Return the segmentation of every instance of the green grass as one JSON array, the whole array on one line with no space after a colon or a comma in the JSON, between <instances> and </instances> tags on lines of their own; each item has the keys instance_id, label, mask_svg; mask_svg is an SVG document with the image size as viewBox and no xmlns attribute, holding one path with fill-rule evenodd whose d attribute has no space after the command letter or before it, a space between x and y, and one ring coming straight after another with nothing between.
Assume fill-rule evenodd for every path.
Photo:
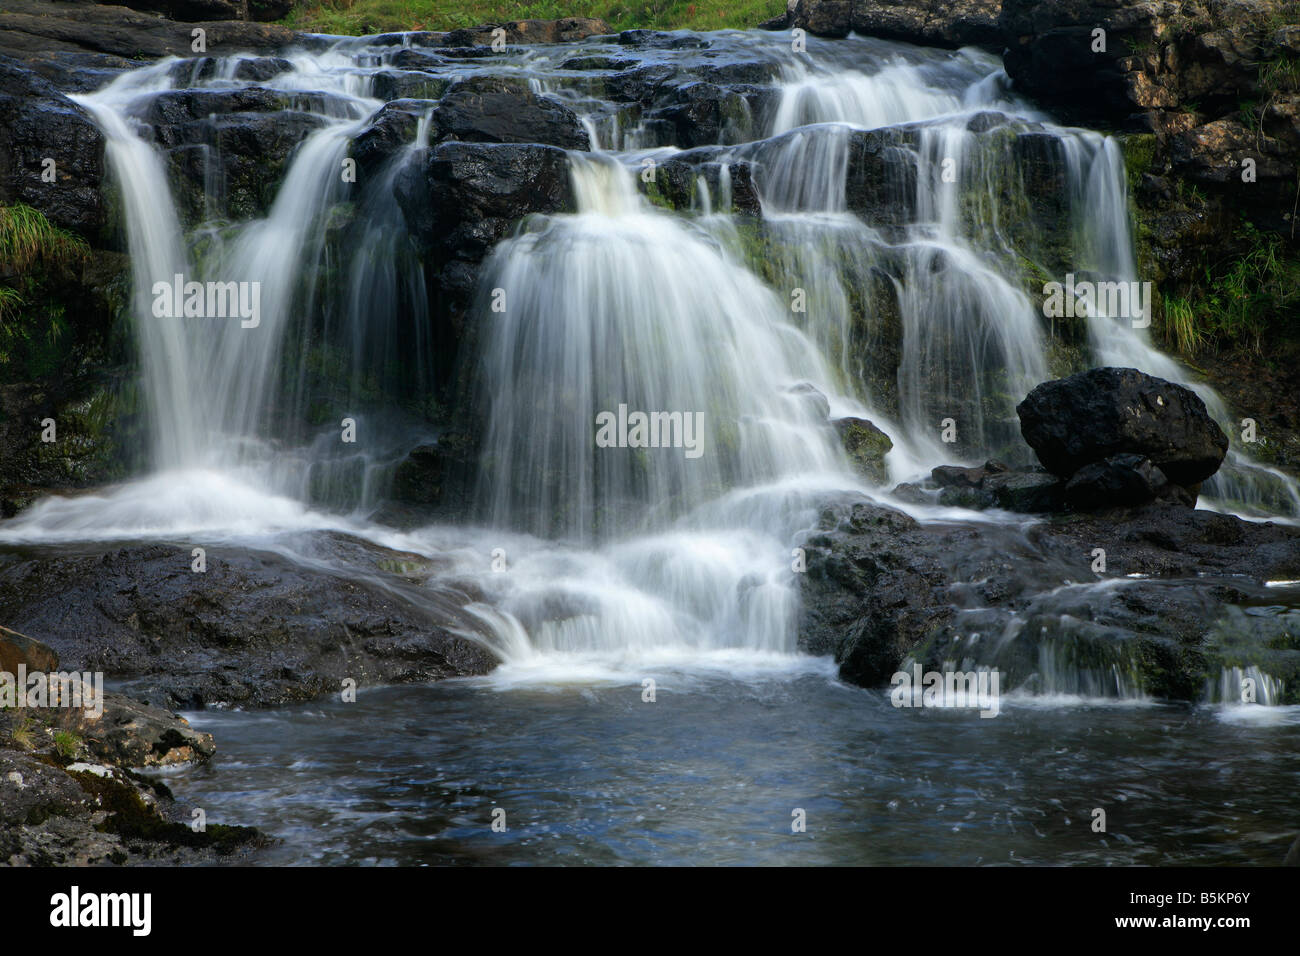
<instances>
[{"instance_id":1,"label":"green grass","mask_svg":"<svg viewBox=\"0 0 1300 956\"><path fill-rule=\"evenodd\" d=\"M37 209L21 204L0 207L0 362L5 371L35 377L50 372L59 341L68 330L64 304L50 300L49 290L66 286L77 269L89 254L89 247L82 239L52 224ZM24 371L15 367L15 358L23 357Z\"/></svg>"},{"instance_id":2,"label":"green grass","mask_svg":"<svg viewBox=\"0 0 1300 956\"><path fill-rule=\"evenodd\" d=\"M1207 338L1206 332L1197 321L1196 310L1192 302L1185 298L1165 295L1163 301L1165 342L1187 356L1194 356L1205 346Z\"/></svg>"},{"instance_id":3,"label":"green grass","mask_svg":"<svg viewBox=\"0 0 1300 956\"><path fill-rule=\"evenodd\" d=\"M51 224L37 209L21 204L0 207L0 276L9 273L24 273L40 262L55 265L68 264L88 254L88 247L84 241L70 233Z\"/></svg>"},{"instance_id":4,"label":"green grass","mask_svg":"<svg viewBox=\"0 0 1300 956\"><path fill-rule=\"evenodd\" d=\"M525 19L553 19L565 17L592 17L604 19L614 31L637 28L711 30L729 28L748 29L784 10L783 0L557 0L533 0L524 3L507 0L317 0L294 9L281 23L299 31L354 35L411 30L439 31Z\"/></svg>"},{"instance_id":5,"label":"green grass","mask_svg":"<svg viewBox=\"0 0 1300 956\"><path fill-rule=\"evenodd\" d=\"M81 739L74 733L60 729L54 733L55 750L62 758L71 760L76 756L81 744Z\"/></svg>"},{"instance_id":6,"label":"green grass","mask_svg":"<svg viewBox=\"0 0 1300 956\"><path fill-rule=\"evenodd\" d=\"M1294 315L1300 308L1300 259L1289 254L1282 238L1245 223L1233 236L1242 251L1239 255L1203 268L1204 281L1184 296L1164 295L1163 325L1166 342L1189 357L1208 348L1247 348L1264 355L1266 343L1294 335Z\"/></svg>"}]
</instances>

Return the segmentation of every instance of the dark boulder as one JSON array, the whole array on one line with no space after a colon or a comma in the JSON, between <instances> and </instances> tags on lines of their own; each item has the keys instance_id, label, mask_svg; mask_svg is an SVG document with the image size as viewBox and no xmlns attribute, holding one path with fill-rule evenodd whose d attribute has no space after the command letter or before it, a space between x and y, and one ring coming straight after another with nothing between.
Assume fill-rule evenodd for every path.
<instances>
[{"instance_id":1,"label":"dark boulder","mask_svg":"<svg viewBox=\"0 0 1300 956\"><path fill-rule=\"evenodd\" d=\"M863 687L885 683L909 650L950 620L954 610L944 597L945 576L939 562L916 546L927 537L924 531L910 516L858 499L846 499L824 508L819 528L804 544L807 571L799 577L802 597L799 626L799 647L808 653L833 656L840 667L840 678Z\"/></svg>"},{"instance_id":2,"label":"dark boulder","mask_svg":"<svg viewBox=\"0 0 1300 956\"><path fill-rule=\"evenodd\" d=\"M1065 501L1072 508L1083 511L1112 506L1130 506L1154 501L1167 482L1165 474L1147 458L1139 454L1120 454L1082 466L1065 485Z\"/></svg>"},{"instance_id":3,"label":"dark boulder","mask_svg":"<svg viewBox=\"0 0 1300 956\"><path fill-rule=\"evenodd\" d=\"M524 81L499 77L479 77L457 83L442 98L433 116L438 140L497 143L532 143L584 151L590 148L589 137L576 114L563 104L532 92Z\"/></svg>"},{"instance_id":4,"label":"dark boulder","mask_svg":"<svg viewBox=\"0 0 1300 956\"><path fill-rule=\"evenodd\" d=\"M1062 510L1062 484L1055 476L1039 471L1013 470L1001 461L989 460L984 465L972 467L954 465L938 466L931 471L931 481L940 488L939 501L942 505L980 510L995 508L1021 513L1047 513Z\"/></svg>"},{"instance_id":5,"label":"dark boulder","mask_svg":"<svg viewBox=\"0 0 1300 956\"><path fill-rule=\"evenodd\" d=\"M1228 450L1228 439L1209 415L1202 400L1188 388L1145 374L1135 369L1105 367L1038 385L1017 408L1023 436L1050 472L1068 479L1084 466L1126 452L1148 457L1170 481L1185 486L1194 485L1215 474Z\"/></svg>"},{"instance_id":6,"label":"dark boulder","mask_svg":"<svg viewBox=\"0 0 1300 956\"><path fill-rule=\"evenodd\" d=\"M423 164L413 163L397 178L395 189L412 233L424 243L450 257L478 261L526 215L572 210L573 200L566 154L558 147L535 145L446 142L429 149Z\"/></svg>"},{"instance_id":7,"label":"dark boulder","mask_svg":"<svg viewBox=\"0 0 1300 956\"><path fill-rule=\"evenodd\" d=\"M771 95L769 90L747 87L725 87L702 81L692 81L674 87L667 103L647 112L646 119L668 124L673 131L672 143L687 148L717 144L736 144L751 141L761 125L755 122L756 115L761 115L763 106Z\"/></svg>"},{"instance_id":8,"label":"dark boulder","mask_svg":"<svg viewBox=\"0 0 1300 956\"><path fill-rule=\"evenodd\" d=\"M999 474L986 475L980 490L991 497L992 506L1017 513L1038 514L1052 513L1062 510L1063 501L1062 496L1063 486L1056 477L1048 473L1016 471Z\"/></svg>"},{"instance_id":9,"label":"dark boulder","mask_svg":"<svg viewBox=\"0 0 1300 956\"><path fill-rule=\"evenodd\" d=\"M446 76L438 77L425 72L398 70L385 70L374 73L371 78L371 92L374 97L386 101L402 99L434 100L442 96L452 84L453 80Z\"/></svg>"},{"instance_id":10,"label":"dark boulder","mask_svg":"<svg viewBox=\"0 0 1300 956\"><path fill-rule=\"evenodd\" d=\"M359 174L368 177L378 172L386 162L415 139L416 131L422 116L433 109L435 103L425 100L401 99L387 103L375 113L367 127L353 139L348 153L356 160Z\"/></svg>"},{"instance_id":11,"label":"dark boulder","mask_svg":"<svg viewBox=\"0 0 1300 956\"><path fill-rule=\"evenodd\" d=\"M493 247L516 228L521 219L531 214L573 211L574 203L567 154L556 146L444 142L428 150L422 160L415 158L398 173L393 186L410 231L427 254L426 261L437 296L434 306L447 322L450 336L459 339L467 311L476 292L481 264Z\"/></svg>"}]
</instances>

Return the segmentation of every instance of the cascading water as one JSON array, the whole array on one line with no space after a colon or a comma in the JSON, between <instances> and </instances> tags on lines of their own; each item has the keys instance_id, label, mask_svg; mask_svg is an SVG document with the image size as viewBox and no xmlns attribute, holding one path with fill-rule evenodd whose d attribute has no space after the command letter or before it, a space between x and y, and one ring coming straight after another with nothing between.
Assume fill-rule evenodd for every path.
<instances>
[{"instance_id":1,"label":"cascading water","mask_svg":"<svg viewBox=\"0 0 1300 956\"><path fill-rule=\"evenodd\" d=\"M5 563L111 550L115 568L132 562L132 542L177 544L182 576L191 546L208 548L212 570L231 557L264 556L383 593L385 606L487 645L502 662L489 677L380 687L255 714L210 708L189 717L221 742L217 760L167 776L177 796L284 838L258 862L642 862L971 863L1255 862L1291 841L1296 711L1292 651L1300 595L1290 569L1268 583L1089 570L1080 538L1053 538L1037 518L917 503L915 482L940 463L1027 458L1013 407L1038 381L1095 364L1133 365L1180 382L1189 377L1121 313L1049 325L1035 302L1046 279L1137 280L1122 158L1112 138L1059 126L1012 95L994 57L851 37L792 55L782 35L722 33L627 45L608 38L487 55L431 48L425 35L311 41L311 51L158 62L79 99L103 129L135 278L131 309L153 437L150 473L96 493L44 499L0 526ZM577 111L593 148L567 154L573 210L529 216L482 261L473 306L446 322L445 289L401 190L443 148L435 110L459 79L506 76ZM849 611L839 646L897 642L889 621L852 602L906 603L915 584L943 625L910 648L917 668L1002 676L1000 720L983 720L943 694L948 710L905 710L829 658L797 653L820 572ZM387 500L413 450L459 440L466 421L478 448L446 524ZM288 157L266 158L259 197L226 180L222 113L208 114L205 96L230 96L299 134ZM1269 475L1235 448L1205 507L1300 515L1292 479ZM258 319L155 315L155 283L258 282ZM655 117L627 95L681 71L696 81L736 84L707 143L680 100ZM867 418L892 438L886 482L867 481L840 442L844 418ZM1079 803L1079 781L1124 801L1113 842L1055 817ZM1189 651L1170 634L1202 626L1210 679L1170 695L1150 686ZM202 162L200 197L176 179L173 117L186 113L187 159ZM385 158L350 183L346 159L381 124ZM343 593L306 626L349 631ZM809 808L817 839L789 839L789 807ZM662 176L685 165L693 178L665 210ZM827 522L859 520L886 528L838 539ZM389 642L385 619L338 643ZM472 385L443 418L458 362ZM842 547L838 561L800 567L805 550ZM500 806L510 808L509 832L478 825ZM1156 701L1199 697L1201 705L1175 712ZM1209 389L1194 385L1226 426L1224 406ZM940 438L946 418L959 423L956 443ZM919 529L871 499L919 518ZM345 418L360 440L340 440Z\"/></svg>"},{"instance_id":2,"label":"cascading water","mask_svg":"<svg viewBox=\"0 0 1300 956\"><path fill-rule=\"evenodd\" d=\"M612 150L569 154L577 212L530 219L492 253L480 279L477 385L485 430L477 478L477 517L489 526L460 535L485 552L500 544L513 573L479 575L479 618L508 662L597 658L749 652L793 654L798 599L789 548L815 521L818 495L845 490L888 497L852 473L832 420L866 416L891 436L890 483L920 477L938 462L1020 454L1014 403L1057 369L1031 295L1038 276L1067 270L1123 282L1136 279L1121 157L1112 139L1058 126L1011 95L996 60L976 51L924 52L881 43L820 45L816 57L789 57L764 36L728 35L727 41L768 67L774 94L766 111L743 107L722 126L716 195L701 178L689 216L658 210L636 185L643 162L674 157L660 130L601 97L602 84L566 69L567 46L424 69L425 96L472 72L513 74L577 109L592 140ZM257 81L243 78L242 58L151 65L79 99L104 129L133 258L135 322L155 433L154 476L99 500L93 514L73 500L50 499L4 530L22 540L330 527L419 550L445 543L443 531L400 536L365 519L385 494L395 462L434 431L388 395L427 400L439 359L429 338L430 294L393 187L401 168L428 150L428 108L411 143L360 189L340 175L351 144L384 101L374 94L400 54L415 51L360 39L286 56L287 67ZM185 236L163 162L143 119L154 100L185 83L198 90L267 89L312 120L264 215L233 223L212 216ZM154 285L179 275L199 283L247 281L259 289L257 322L154 314ZM1133 364L1174 381L1187 377L1120 316L1089 317L1083 364ZM730 162L754 163L762 222L731 215ZM1263 473L1237 452L1218 487L1224 498L1258 507L1265 499L1241 475ZM1068 202L1044 212L1026 200L1027 177L1058 174L1068 181ZM621 447L636 414L661 416L667 447ZM370 435L361 452L337 440L343 418ZM1069 218L1071 237L1049 242L1053 216ZM614 448L596 442L602 414L613 422ZM957 443L939 441L942 421L961 421ZM488 307L499 290L509 304L503 313ZM918 516L954 513L904 505ZM321 506L351 514L345 519L310 510ZM1221 419L1222 403L1198 386ZM335 383L322 402L321 376Z\"/></svg>"}]
</instances>

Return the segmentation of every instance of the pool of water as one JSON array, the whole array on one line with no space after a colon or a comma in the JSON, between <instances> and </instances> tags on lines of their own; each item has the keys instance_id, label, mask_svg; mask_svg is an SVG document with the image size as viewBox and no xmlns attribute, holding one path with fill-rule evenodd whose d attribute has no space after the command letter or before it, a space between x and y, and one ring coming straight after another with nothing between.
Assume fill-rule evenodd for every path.
<instances>
[{"instance_id":1,"label":"pool of water","mask_svg":"<svg viewBox=\"0 0 1300 956\"><path fill-rule=\"evenodd\" d=\"M653 703L640 679L512 680L510 675L363 691L353 704L331 699L269 712L203 712L187 715L197 728L215 734L220 751L209 764L169 772L164 778L181 800L205 808L209 822L255 825L281 841L251 858L257 864L466 864L987 865L1005 864L1188 865L1280 863L1300 827L1293 798L1300 775L1300 707L1215 707L1005 696L997 718L983 720L974 709L894 708L887 693L846 686L835 680L827 663L805 658L782 668L755 668L743 679L689 670L656 672ZM1092 829L1097 808L1105 811L1105 833ZM801 809L807 829L793 833Z\"/></svg>"}]
</instances>

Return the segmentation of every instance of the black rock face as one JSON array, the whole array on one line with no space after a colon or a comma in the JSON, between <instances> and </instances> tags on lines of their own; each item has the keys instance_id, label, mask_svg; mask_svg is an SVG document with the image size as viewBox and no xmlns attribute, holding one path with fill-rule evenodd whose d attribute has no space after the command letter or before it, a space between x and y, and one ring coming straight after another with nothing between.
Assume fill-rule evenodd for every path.
<instances>
[{"instance_id":1,"label":"black rock face","mask_svg":"<svg viewBox=\"0 0 1300 956\"><path fill-rule=\"evenodd\" d=\"M574 112L562 104L531 92L522 81L495 77L483 77L459 82L442 98L433 118L439 138L471 142L539 144L567 149L585 150L590 148L588 135Z\"/></svg>"},{"instance_id":2,"label":"black rock face","mask_svg":"<svg viewBox=\"0 0 1300 956\"><path fill-rule=\"evenodd\" d=\"M16 61L0 55L0 203L24 203L38 209L53 223L86 236L96 236L102 230L105 217L101 186L104 178L104 139L87 113L44 80Z\"/></svg>"}]
</instances>

